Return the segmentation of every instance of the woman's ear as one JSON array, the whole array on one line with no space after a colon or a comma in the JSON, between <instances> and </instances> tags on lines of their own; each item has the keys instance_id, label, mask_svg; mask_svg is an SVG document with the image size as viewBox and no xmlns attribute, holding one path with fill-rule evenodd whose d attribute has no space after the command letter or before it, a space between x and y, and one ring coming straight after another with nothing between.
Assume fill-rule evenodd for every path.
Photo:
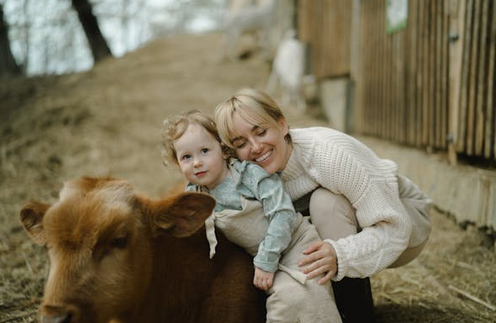
<instances>
[{"instance_id":1,"label":"woman's ear","mask_svg":"<svg viewBox=\"0 0 496 323\"><path fill-rule=\"evenodd\" d=\"M286 117L280 117L277 123L280 127L281 131L283 132L284 136L288 134L289 132L289 126L285 118Z\"/></svg>"}]
</instances>

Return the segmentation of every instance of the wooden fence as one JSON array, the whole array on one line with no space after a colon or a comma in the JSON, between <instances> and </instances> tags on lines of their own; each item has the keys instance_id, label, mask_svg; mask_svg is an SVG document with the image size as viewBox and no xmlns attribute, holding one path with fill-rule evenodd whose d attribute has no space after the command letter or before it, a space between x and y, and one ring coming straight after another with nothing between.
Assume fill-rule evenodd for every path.
<instances>
[{"instance_id":1,"label":"wooden fence","mask_svg":"<svg viewBox=\"0 0 496 323\"><path fill-rule=\"evenodd\" d=\"M452 161L458 156L468 156L491 161L496 160L495 62L496 50L496 5L493 0L408 0L407 28L391 33L386 32L386 0L357 0L349 1L331 0L309 1L301 0L299 8L299 36L312 47L312 64L314 73L320 78L331 78L348 73L356 86L354 101L355 131L412 146L449 152ZM350 30L337 36L329 29L326 37L316 36L326 34L325 27L334 24L341 24ZM342 46L348 51L351 60L338 59L333 51ZM330 11L339 11L347 16L332 21ZM317 28L325 28L317 33L312 32ZM310 25L310 14L314 18ZM324 45L326 41L333 44Z\"/></svg>"}]
</instances>

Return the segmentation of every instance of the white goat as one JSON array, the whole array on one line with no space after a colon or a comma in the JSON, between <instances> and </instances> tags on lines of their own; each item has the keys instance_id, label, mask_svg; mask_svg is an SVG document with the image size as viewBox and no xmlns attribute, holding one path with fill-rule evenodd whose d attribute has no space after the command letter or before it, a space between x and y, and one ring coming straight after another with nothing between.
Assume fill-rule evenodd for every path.
<instances>
[{"instance_id":1,"label":"white goat","mask_svg":"<svg viewBox=\"0 0 496 323\"><path fill-rule=\"evenodd\" d=\"M241 35L247 32L257 32L261 33L262 41L262 46L264 50L264 54L268 57L270 53L270 34L275 18L275 11L277 0L265 0L259 4L246 7L240 7L239 3L235 8L237 10L229 10L224 16L223 31L224 29L224 39L222 49L221 59L227 56L232 60L236 60L236 47L240 39Z\"/></svg>"},{"instance_id":2,"label":"white goat","mask_svg":"<svg viewBox=\"0 0 496 323\"><path fill-rule=\"evenodd\" d=\"M297 107L301 111L305 111L306 107L306 101L304 95L305 50L305 45L296 38L296 32L293 30L288 30L279 45L273 62L272 69L266 89L268 93L274 92L278 81L282 92L282 104L287 105L294 101Z\"/></svg>"}]
</instances>

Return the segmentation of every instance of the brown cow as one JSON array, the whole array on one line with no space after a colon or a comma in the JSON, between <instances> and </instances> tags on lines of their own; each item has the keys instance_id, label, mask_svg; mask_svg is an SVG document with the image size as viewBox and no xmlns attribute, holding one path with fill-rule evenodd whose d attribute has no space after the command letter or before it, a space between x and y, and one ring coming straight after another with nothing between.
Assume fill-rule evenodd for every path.
<instances>
[{"instance_id":1,"label":"brown cow","mask_svg":"<svg viewBox=\"0 0 496 323\"><path fill-rule=\"evenodd\" d=\"M86 177L65 183L58 201L52 205L32 201L22 209L20 216L25 229L38 244L47 246L51 265L42 303L39 309L40 322L63 323L108 322L265 322L264 295L252 285L253 265L250 257L241 249L228 241L217 232L219 241L215 258L209 259L208 245L203 228L204 221L211 213L215 204L214 199L206 194L184 192L158 200L153 200L136 194L130 185L124 181L107 178L102 179Z\"/></svg>"}]
</instances>

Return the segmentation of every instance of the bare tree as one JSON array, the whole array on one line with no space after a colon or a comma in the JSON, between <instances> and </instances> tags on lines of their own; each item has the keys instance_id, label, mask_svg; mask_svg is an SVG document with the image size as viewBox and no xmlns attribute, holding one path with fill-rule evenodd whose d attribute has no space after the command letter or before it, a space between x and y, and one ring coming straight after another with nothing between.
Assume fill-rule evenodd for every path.
<instances>
[{"instance_id":1,"label":"bare tree","mask_svg":"<svg viewBox=\"0 0 496 323\"><path fill-rule=\"evenodd\" d=\"M110 49L107 44L107 43L100 30L97 19L92 11L92 6L89 0L72 0L72 5L77 12L80 21L82 25L89 43L93 57L95 62L97 62L104 58L108 56L112 56Z\"/></svg>"},{"instance_id":2,"label":"bare tree","mask_svg":"<svg viewBox=\"0 0 496 323\"><path fill-rule=\"evenodd\" d=\"M10 43L8 35L8 25L5 20L4 17L3 5L0 2L0 78L21 74L21 69L15 60L11 50Z\"/></svg>"}]
</instances>

